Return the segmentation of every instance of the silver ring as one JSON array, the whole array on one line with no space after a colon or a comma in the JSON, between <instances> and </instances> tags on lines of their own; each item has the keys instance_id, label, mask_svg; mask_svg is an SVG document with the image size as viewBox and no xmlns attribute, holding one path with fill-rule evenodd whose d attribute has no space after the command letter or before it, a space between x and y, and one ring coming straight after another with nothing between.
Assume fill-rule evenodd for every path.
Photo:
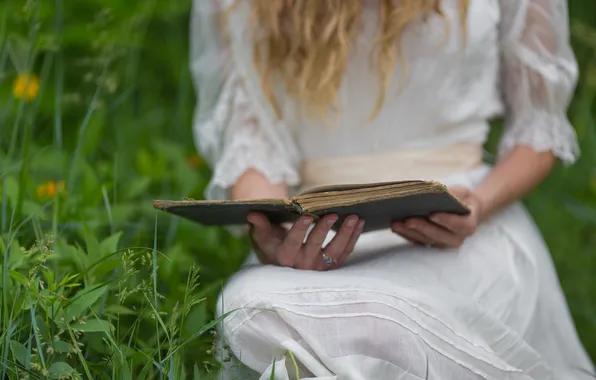
<instances>
[{"instance_id":1,"label":"silver ring","mask_svg":"<svg viewBox=\"0 0 596 380\"><path fill-rule=\"evenodd\" d=\"M326 251L322 251L322 257L326 266L331 266L337 263L338 262L334 259L328 256L325 252Z\"/></svg>"}]
</instances>

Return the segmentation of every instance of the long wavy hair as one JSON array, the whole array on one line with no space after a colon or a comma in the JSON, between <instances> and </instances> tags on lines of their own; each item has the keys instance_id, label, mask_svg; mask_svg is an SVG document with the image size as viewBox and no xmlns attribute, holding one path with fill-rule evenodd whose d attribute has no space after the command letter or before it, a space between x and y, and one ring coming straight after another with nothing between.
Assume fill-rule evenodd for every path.
<instances>
[{"instance_id":1,"label":"long wavy hair","mask_svg":"<svg viewBox=\"0 0 596 380\"><path fill-rule=\"evenodd\" d=\"M400 62L402 78L406 75L407 67L402 48L401 38L405 29L416 20L424 20L431 14L438 15L445 20L448 35L449 27L440 0L250 0L252 9L252 27L255 34L254 53L255 64L261 75L262 87L278 116L282 114L275 94L277 81L281 79L287 92L310 113L325 117L329 109L337 109L339 89L347 66L354 38L360 30L364 7L371 1L378 2L379 28L371 58L378 72L380 91L371 118L378 114L384 103L388 86L395 73L396 62ZM465 25L468 16L469 0L458 0L464 43L466 38Z\"/></svg>"}]
</instances>

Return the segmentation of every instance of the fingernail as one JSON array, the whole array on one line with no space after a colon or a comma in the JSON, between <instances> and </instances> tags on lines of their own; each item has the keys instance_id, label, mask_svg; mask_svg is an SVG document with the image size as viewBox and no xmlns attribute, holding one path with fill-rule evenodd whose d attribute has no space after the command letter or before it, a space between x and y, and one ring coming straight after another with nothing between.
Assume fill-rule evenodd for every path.
<instances>
[{"instance_id":1,"label":"fingernail","mask_svg":"<svg viewBox=\"0 0 596 380\"><path fill-rule=\"evenodd\" d=\"M337 222L338 218L339 217L330 217L326 222L327 226L331 227Z\"/></svg>"},{"instance_id":2,"label":"fingernail","mask_svg":"<svg viewBox=\"0 0 596 380\"><path fill-rule=\"evenodd\" d=\"M348 218L347 226L350 227L354 227L356 224L358 220L357 218L350 218L349 220Z\"/></svg>"},{"instance_id":3,"label":"fingernail","mask_svg":"<svg viewBox=\"0 0 596 380\"><path fill-rule=\"evenodd\" d=\"M363 229L365 224L365 220L360 220L360 221L357 228L360 230L362 230Z\"/></svg>"},{"instance_id":4,"label":"fingernail","mask_svg":"<svg viewBox=\"0 0 596 380\"><path fill-rule=\"evenodd\" d=\"M303 225L307 226L311 224L313 220L311 219L313 218L304 218L302 224L303 222Z\"/></svg>"},{"instance_id":5,"label":"fingernail","mask_svg":"<svg viewBox=\"0 0 596 380\"><path fill-rule=\"evenodd\" d=\"M437 216L431 216L430 219L432 222L439 223L441 222L441 218Z\"/></svg>"}]
</instances>

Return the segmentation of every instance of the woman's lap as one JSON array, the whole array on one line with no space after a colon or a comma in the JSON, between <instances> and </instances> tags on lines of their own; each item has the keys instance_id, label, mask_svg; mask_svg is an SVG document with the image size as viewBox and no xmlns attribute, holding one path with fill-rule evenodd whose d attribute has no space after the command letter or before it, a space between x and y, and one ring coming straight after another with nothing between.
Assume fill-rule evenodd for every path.
<instances>
[{"instance_id":1,"label":"woman's lap","mask_svg":"<svg viewBox=\"0 0 596 380\"><path fill-rule=\"evenodd\" d=\"M491 225L481 229L459 249L447 250L415 246L400 242L397 236L385 233L377 234L374 239L378 244L372 250L367 242L360 244L344 268L327 272L304 271L273 266L249 265L242 269L229 281L223 293L226 309L235 308L245 303L247 299L263 294L281 297L283 294L313 292L322 303L335 301L333 293L339 289L366 289L383 294L397 294L405 292L416 292L415 296L422 301L427 294L431 301L435 298L454 297L490 310L493 315L505 315L509 305L515 304L531 288L523 283L532 280L534 274L532 264L498 228ZM393 247L381 250L375 249L383 244L382 240L398 242Z\"/></svg>"},{"instance_id":2,"label":"woman's lap","mask_svg":"<svg viewBox=\"0 0 596 380\"><path fill-rule=\"evenodd\" d=\"M444 368L463 379L490 376L517 378L518 366L530 369L542 378L547 378L548 368L539 355L523 338L524 330L529 323L537 294L533 284L537 279L532 260L524 256L497 223L489 223L483 227L458 250L445 251L402 244L379 250L380 246L396 236L380 233L372 238L364 238L353 257L343 269L327 272L310 272L270 266L248 266L235 275L224 289L222 311L235 310L224 323L225 337L236 355L241 355L245 363L258 370L267 368L275 356L279 357L293 345L299 344L298 351L304 351L299 360L308 363L307 368L321 366L335 375L352 366L364 368L374 362L376 371L388 371L393 376L400 374L423 375L429 359L433 368Z\"/></svg>"},{"instance_id":3,"label":"woman's lap","mask_svg":"<svg viewBox=\"0 0 596 380\"><path fill-rule=\"evenodd\" d=\"M247 265L228 282L222 294L219 310L233 312L223 322L223 338L244 364L260 373L266 372L274 358L281 358L287 350L292 351L306 374L322 379L332 375L347 379L372 378L382 379L404 378L455 379L482 378L515 379L584 378L580 376L566 376L567 366L576 366L590 370L588 360L578 340L546 248L539 233L523 209L517 205L496 216L482 226L460 249L447 251L411 246L389 232L369 234L361 239L355 252L344 268L327 272L310 272L271 266ZM440 369L442 377L432 373ZM556 336L548 332L559 331Z\"/></svg>"}]
</instances>

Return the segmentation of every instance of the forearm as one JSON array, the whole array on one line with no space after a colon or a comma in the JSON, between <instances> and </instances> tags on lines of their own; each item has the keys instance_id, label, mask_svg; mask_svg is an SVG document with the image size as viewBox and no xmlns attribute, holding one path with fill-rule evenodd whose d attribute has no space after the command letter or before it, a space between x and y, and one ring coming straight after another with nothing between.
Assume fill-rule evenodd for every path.
<instances>
[{"instance_id":1,"label":"forearm","mask_svg":"<svg viewBox=\"0 0 596 380\"><path fill-rule=\"evenodd\" d=\"M231 196L233 200L244 199L269 198L288 198L288 190L286 184L272 184L266 177L256 170L252 169L249 169L241 176L231 190Z\"/></svg>"},{"instance_id":2,"label":"forearm","mask_svg":"<svg viewBox=\"0 0 596 380\"><path fill-rule=\"evenodd\" d=\"M287 186L284 184L273 184L264 176L259 172L253 169L250 169L241 176L231 190L231 198L234 200L245 199L268 198L288 198L288 193ZM269 258L259 249L255 249L255 254L262 264L270 264L271 262ZM248 232L248 226L246 231Z\"/></svg>"},{"instance_id":3,"label":"forearm","mask_svg":"<svg viewBox=\"0 0 596 380\"><path fill-rule=\"evenodd\" d=\"M528 147L517 146L509 155L496 165L492 171L482 183L474 190L482 204L481 217L483 219L488 217L494 213L510 204L523 198L544 180L550 172L556 162L556 158L551 152L538 153Z\"/></svg>"}]
</instances>

